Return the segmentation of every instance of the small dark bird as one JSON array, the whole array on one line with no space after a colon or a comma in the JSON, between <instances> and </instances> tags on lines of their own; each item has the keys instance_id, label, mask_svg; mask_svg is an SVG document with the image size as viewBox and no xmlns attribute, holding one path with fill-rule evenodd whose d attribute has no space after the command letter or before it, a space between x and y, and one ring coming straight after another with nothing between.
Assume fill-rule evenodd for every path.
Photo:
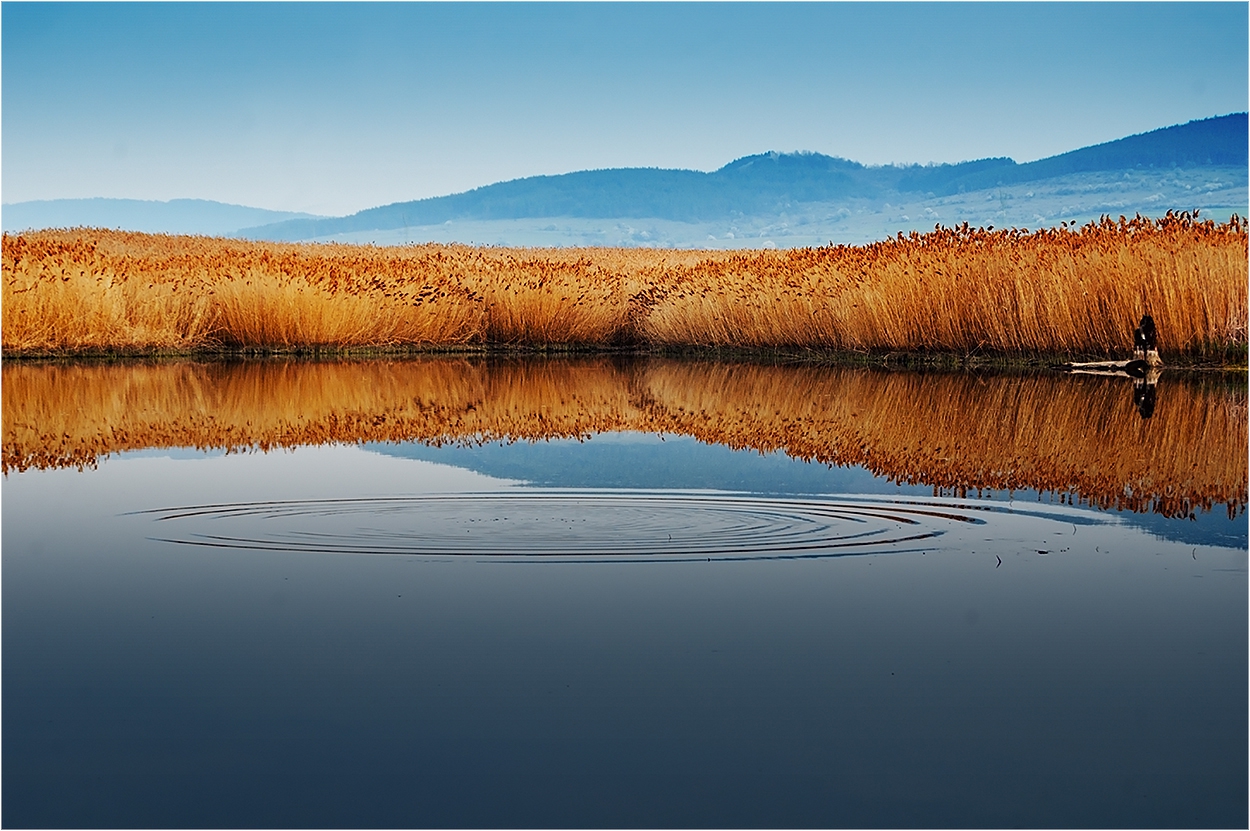
<instances>
[{"instance_id":1,"label":"small dark bird","mask_svg":"<svg viewBox=\"0 0 1250 831\"><path fill-rule=\"evenodd\" d=\"M1147 351L1157 349L1157 331L1152 317L1148 314L1142 317L1139 325L1134 331L1134 351L1144 356Z\"/></svg>"}]
</instances>

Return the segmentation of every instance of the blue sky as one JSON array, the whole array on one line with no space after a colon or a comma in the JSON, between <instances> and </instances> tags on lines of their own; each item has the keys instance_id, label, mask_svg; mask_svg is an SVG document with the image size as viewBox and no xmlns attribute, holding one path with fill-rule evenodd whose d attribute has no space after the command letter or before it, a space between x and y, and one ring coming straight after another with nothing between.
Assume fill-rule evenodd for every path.
<instances>
[{"instance_id":1,"label":"blue sky","mask_svg":"<svg viewBox=\"0 0 1250 831\"><path fill-rule=\"evenodd\" d=\"M5 2L0 9L2 48L2 201L76 197L203 198L267 208L341 214L385 203L451 193L501 180L591 168L643 166L712 170L740 156L767 151L811 150L870 163L950 161L1005 155L1025 161L1187 120L1248 109L1247 3L1146 3L460 4L393 3L51 4Z\"/></svg>"}]
</instances>

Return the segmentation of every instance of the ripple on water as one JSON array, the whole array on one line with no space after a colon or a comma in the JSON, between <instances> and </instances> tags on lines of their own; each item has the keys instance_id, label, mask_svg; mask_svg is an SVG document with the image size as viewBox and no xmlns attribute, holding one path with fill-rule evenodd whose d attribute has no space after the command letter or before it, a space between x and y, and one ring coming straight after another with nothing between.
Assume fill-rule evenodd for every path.
<instances>
[{"instance_id":1,"label":"ripple on water","mask_svg":"<svg viewBox=\"0 0 1250 831\"><path fill-rule=\"evenodd\" d=\"M529 492L448 494L399 497L256 502L177 507L140 512L152 516L162 529L151 539L181 545L276 551L387 555L636 560L732 559L788 557L821 557L890 552L944 535L950 528L982 523L975 508L939 503L880 500L832 500L676 493Z\"/></svg>"}]
</instances>

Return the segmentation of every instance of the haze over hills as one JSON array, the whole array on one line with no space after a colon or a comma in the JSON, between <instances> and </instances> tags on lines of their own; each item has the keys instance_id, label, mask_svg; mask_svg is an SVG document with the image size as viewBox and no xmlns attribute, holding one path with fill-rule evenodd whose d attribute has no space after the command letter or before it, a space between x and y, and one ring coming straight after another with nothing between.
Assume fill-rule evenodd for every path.
<instances>
[{"instance_id":1,"label":"haze over hills","mask_svg":"<svg viewBox=\"0 0 1250 831\"><path fill-rule=\"evenodd\" d=\"M24 203L4 207L4 229L92 224L165 232L219 234L278 241L333 241L363 243L452 242L519 245L605 245L738 248L869 242L902 232L962 223L1033 228L1094 219L1103 213L1160 215L1167 210L1201 210L1216 218L1247 211L1248 132L1245 112L1168 127L1023 164L1008 158L990 158L953 164L872 166L811 152L759 154L738 159L713 172L638 168L583 171L500 182L463 193L383 206L336 218L268 216L226 227L239 212L276 213L191 200L142 204L125 200L86 200L107 214L107 203L125 203L124 208L102 221L13 222L13 217L34 217L37 205L51 217L56 203ZM206 219L197 226L186 209L175 223L173 207L195 204ZM156 206L170 205L170 219L162 227ZM222 209L211 225L207 220L210 204Z\"/></svg>"},{"instance_id":2,"label":"haze over hills","mask_svg":"<svg viewBox=\"0 0 1250 831\"><path fill-rule=\"evenodd\" d=\"M154 201L127 199L89 198L33 201L3 205L0 211L4 231L9 232L37 228L72 227L100 227L157 233L216 235L230 235L242 227L303 218L317 218L310 214L276 211L197 199L178 199L167 201Z\"/></svg>"},{"instance_id":3,"label":"haze over hills","mask_svg":"<svg viewBox=\"0 0 1250 831\"><path fill-rule=\"evenodd\" d=\"M633 169L583 171L556 176L540 176L494 184L460 194L382 206L337 219L293 220L240 232L257 238L297 240L365 230L384 230L462 220L493 220L544 217L615 218L631 217L693 222L737 215L777 214L798 203L880 198L895 195L941 196L1088 172L1203 166L1247 166L1247 114L1236 114L1165 128L1021 165L1008 158L993 158L955 164L870 167L848 160L815 153L763 154L738 159L711 173L685 170Z\"/></svg>"}]
</instances>

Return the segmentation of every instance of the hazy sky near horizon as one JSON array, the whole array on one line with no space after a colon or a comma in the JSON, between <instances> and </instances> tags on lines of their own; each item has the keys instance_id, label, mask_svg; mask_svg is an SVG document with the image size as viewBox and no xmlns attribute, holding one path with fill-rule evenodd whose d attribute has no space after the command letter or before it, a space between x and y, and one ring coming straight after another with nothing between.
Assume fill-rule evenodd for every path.
<instances>
[{"instance_id":1,"label":"hazy sky near horizon","mask_svg":"<svg viewBox=\"0 0 1250 831\"><path fill-rule=\"evenodd\" d=\"M501 180L606 167L718 168L735 158L765 151L811 150L867 163L951 162L997 155L1026 161L1192 119L1247 110L1247 3L911 3L477 4L391 3L55 4L7 2L0 6L2 78L0 194L4 202L98 196L148 199L201 198L268 208L338 215L387 203L453 193Z\"/></svg>"}]
</instances>

